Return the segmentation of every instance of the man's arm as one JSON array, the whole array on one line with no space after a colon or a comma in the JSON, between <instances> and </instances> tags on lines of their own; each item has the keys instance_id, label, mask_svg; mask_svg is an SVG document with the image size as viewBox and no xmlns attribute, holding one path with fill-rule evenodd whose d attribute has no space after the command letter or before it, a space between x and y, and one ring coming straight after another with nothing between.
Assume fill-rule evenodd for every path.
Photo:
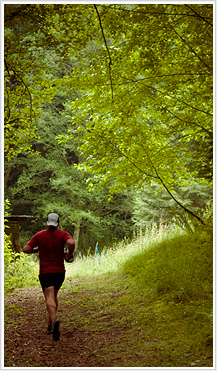
<instances>
[{"instance_id":1,"label":"man's arm","mask_svg":"<svg viewBox=\"0 0 217 371\"><path fill-rule=\"evenodd\" d=\"M68 250L67 252L68 256L72 256L73 254L73 252L75 248L75 243L73 239L71 239L73 238L69 239L66 241L67 247L68 245Z\"/></svg>"},{"instance_id":2,"label":"man's arm","mask_svg":"<svg viewBox=\"0 0 217 371\"><path fill-rule=\"evenodd\" d=\"M29 245L28 244L24 246L26 247L23 248L23 252L27 254L31 254L39 252L38 251L38 247L34 248L33 248Z\"/></svg>"}]
</instances>

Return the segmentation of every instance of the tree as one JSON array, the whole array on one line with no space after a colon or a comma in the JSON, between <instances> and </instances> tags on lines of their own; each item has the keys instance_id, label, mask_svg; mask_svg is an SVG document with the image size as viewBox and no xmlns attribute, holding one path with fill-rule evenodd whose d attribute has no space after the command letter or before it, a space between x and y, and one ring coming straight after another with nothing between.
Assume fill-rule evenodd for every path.
<instances>
[{"instance_id":1,"label":"tree","mask_svg":"<svg viewBox=\"0 0 217 371\"><path fill-rule=\"evenodd\" d=\"M89 57L89 72L80 72L80 79L74 73L74 82L79 90L84 91L82 98L73 103L76 114L73 121L81 124L79 130L83 132L83 144L79 147L86 159L82 168L97 174L96 181L105 184L115 179L111 187L111 193L135 184L141 185L144 181L149 182L153 179L163 186L179 206L202 222L201 218L175 199L172 192L176 183L183 184L185 179L197 175L202 164L209 162L209 177L211 173L211 161L210 146L212 139L212 5L158 5L104 6L95 7L101 31L101 44L98 48L97 58L91 58L91 54L86 53L86 58ZM189 144L192 140L196 141L193 151ZM201 153L195 158L195 147ZM193 169L189 164L194 164Z\"/></svg>"},{"instance_id":2,"label":"tree","mask_svg":"<svg viewBox=\"0 0 217 371\"><path fill-rule=\"evenodd\" d=\"M44 104L41 118L36 119L39 137L28 143L38 154L28 153L19 154L14 160L8 179L6 193L12 203L12 214L30 214L35 216L32 223L26 222L22 223L21 234L21 241L25 243L37 231L44 228L47 214L55 210L60 216L60 227L69 231L75 240L76 248L85 253L92 248L93 253L97 240L101 246L111 245L115 240L130 236L132 232L130 197L125 192L115 196L113 200L109 201L107 196L108 190L104 189L89 192L85 175L74 166L79 163L79 153L77 149L77 143L71 142L64 144L58 145L57 138L61 134L66 133L71 126L67 121L66 94L68 100L71 99L70 92L62 88L53 98L51 103Z\"/></svg>"},{"instance_id":3,"label":"tree","mask_svg":"<svg viewBox=\"0 0 217 371\"><path fill-rule=\"evenodd\" d=\"M212 173L212 25L212 4L105 4L99 5L85 4L15 4L5 6L6 42L5 62L6 98L6 148L9 160L14 153L22 151L24 147L29 145L29 140L34 130L31 114L36 118L42 113L39 101L51 100L53 96L63 84L70 90L80 92L76 100L71 102L71 120L75 125L71 135L67 134L67 139L73 139L79 143L80 155L84 158L82 169L95 175L90 177L90 184L103 184L110 187L110 192L114 193L133 185L141 186L144 182L149 183L154 180L163 187L179 206L202 222L201 218L175 198L173 191L176 184L187 184L186 179L199 176L210 180ZM43 54L46 46L51 56L55 49L58 66L67 63L72 55L75 60L72 70L54 77L49 73L50 65ZM19 120L18 127L13 126ZM23 59L16 57L23 55Z\"/></svg>"},{"instance_id":4,"label":"tree","mask_svg":"<svg viewBox=\"0 0 217 371\"><path fill-rule=\"evenodd\" d=\"M4 124L5 134L4 139L5 157L9 161L24 151L31 151L31 147L29 143L32 139L37 137L37 128L35 124L35 120L40 117L44 102L51 102L53 97L59 89L55 82L55 77L57 80L63 78L57 72L58 66L63 63L63 59L60 54L55 53L56 61L53 57L53 52L56 46L51 34L52 32L50 27L54 20L56 12L49 14L49 7L27 4L5 4L4 11L4 19L5 23L4 34L4 62L5 72L4 76L5 86L5 120ZM67 64L66 55L64 59ZM65 68L61 68L63 73Z\"/></svg>"}]
</instances>

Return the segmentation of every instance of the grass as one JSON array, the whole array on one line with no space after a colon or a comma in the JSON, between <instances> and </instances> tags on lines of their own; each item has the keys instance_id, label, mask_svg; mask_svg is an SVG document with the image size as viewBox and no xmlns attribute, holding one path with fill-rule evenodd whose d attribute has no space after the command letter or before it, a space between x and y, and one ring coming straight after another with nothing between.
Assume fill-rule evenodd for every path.
<instances>
[{"instance_id":1,"label":"grass","mask_svg":"<svg viewBox=\"0 0 217 371\"><path fill-rule=\"evenodd\" d=\"M89 360L94 366L105 367L212 367L213 311L212 282L213 267L212 258L212 233L207 229L203 228L192 234L186 234L175 227L168 229L154 230L148 234L135 239L130 243L124 241L108 249L99 247L100 251L99 255L78 258L71 264L66 264L67 276L59 294L60 304L58 311L60 318L63 318L65 326L74 331L82 331L86 334L85 353ZM90 345L95 341L94 346Z\"/></svg>"},{"instance_id":2,"label":"grass","mask_svg":"<svg viewBox=\"0 0 217 371\"><path fill-rule=\"evenodd\" d=\"M105 330L112 331L115 327L127 334L126 345L122 342L118 345L126 348L128 338L130 342L130 353L132 353L132 363L128 360L126 365L123 360L116 364L122 366L142 367L147 354L149 355L145 362L146 367L162 367L212 366L213 312L212 287L213 258L212 247L212 235L205 229L193 234L185 234L179 230L171 230L156 232L150 236L143 236L129 244L121 243L110 250L103 250L99 256L84 257L67 266L67 279L64 287L74 303L74 293L79 289L82 301L76 310L89 313L87 321L78 324L89 331ZM107 357L114 356L114 351L113 347L107 347L103 351ZM133 356L133 352L139 355L137 361ZM116 351L124 353L116 346ZM76 281L78 286L73 286Z\"/></svg>"}]
</instances>

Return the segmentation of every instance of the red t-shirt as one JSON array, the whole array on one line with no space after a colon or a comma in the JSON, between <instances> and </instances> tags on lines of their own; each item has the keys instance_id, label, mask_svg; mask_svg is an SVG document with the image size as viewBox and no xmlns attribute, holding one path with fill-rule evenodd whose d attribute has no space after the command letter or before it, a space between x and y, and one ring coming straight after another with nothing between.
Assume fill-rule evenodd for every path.
<instances>
[{"instance_id":1,"label":"red t-shirt","mask_svg":"<svg viewBox=\"0 0 217 371\"><path fill-rule=\"evenodd\" d=\"M67 240L72 238L68 232L57 229L56 230L52 230L49 228L36 233L27 244L28 245L33 248L38 246L40 263L40 274L55 273L65 272L64 261L64 247Z\"/></svg>"}]
</instances>

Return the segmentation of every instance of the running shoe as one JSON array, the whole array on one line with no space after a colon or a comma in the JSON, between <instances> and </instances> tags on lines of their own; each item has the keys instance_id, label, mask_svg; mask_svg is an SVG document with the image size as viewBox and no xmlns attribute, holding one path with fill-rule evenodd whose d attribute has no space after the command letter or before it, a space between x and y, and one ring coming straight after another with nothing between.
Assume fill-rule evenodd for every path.
<instances>
[{"instance_id":1,"label":"running shoe","mask_svg":"<svg viewBox=\"0 0 217 371\"><path fill-rule=\"evenodd\" d=\"M53 332L53 339L55 340L59 340L60 335L59 326L59 321L56 320L54 323Z\"/></svg>"},{"instance_id":2,"label":"running shoe","mask_svg":"<svg viewBox=\"0 0 217 371\"><path fill-rule=\"evenodd\" d=\"M53 330L52 325L48 325L47 328L47 333L50 333L48 334L52 333Z\"/></svg>"}]
</instances>

